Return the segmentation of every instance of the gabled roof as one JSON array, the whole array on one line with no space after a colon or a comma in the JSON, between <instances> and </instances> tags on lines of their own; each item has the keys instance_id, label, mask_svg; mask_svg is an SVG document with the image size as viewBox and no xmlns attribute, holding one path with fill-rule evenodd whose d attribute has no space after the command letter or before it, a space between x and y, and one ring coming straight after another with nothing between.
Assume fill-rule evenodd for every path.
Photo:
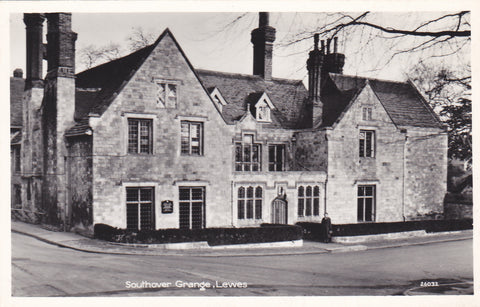
<instances>
[{"instance_id":1,"label":"gabled roof","mask_svg":"<svg viewBox=\"0 0 480 307\"><path fill-rule=\"evenodd\" d=\"M368 82L394 123L399 126L406 126L429 127L442 128L441 122L415 87L410 83L389 81L330 73L326 85L322 99L324 106L324 122L321 126L331 126L345 110L350 101L363 89L367 81Z\"/></svg>"},{"instance_id":2,"label":"gabled roof","mask_svg":"<svg viewBox=\"0 0 480 307\"><path fill-rule=\"evenodd\" d=\"M264 93L268 95L275 107L272 111L272 123L266 124L273 127L294 128L298 127L304 105L304 102L308 95L307 91L301 80L294 80L274 78L270 81L266 81L259 76L220 72L197 69L196 71L205 88L218 88L227 103L222 109L222 113L227 123L232 124L236 121L240 120L247 111L247 103L252 108Z\"/></svg>"},{"instance_id":3,"label":"gabled roof","mask_svg":"<svg viewBox=\"0 0 480 307\"><path fill-rule=\"evenodd\" d=\"M91 113L100 115L105 111L116 96L140 67L159 41L167 32L166 30L154 44L143 48L133 53L126 56L98 66L82 72L76 75L75 117L79 119Z\"/></svg>"},{"instance_id":4,"label":"gabled roof","mask_svg":"<svg viewBox=\"0 0 480 307\"><path fill-rule=\"evenodd\" d=\"M22 78L14 77L10 77L10 126L19 127L23 126L23 115L22 111L23 107L23 96L25 84L25 80Z\"/></svg>"}]
</instances>

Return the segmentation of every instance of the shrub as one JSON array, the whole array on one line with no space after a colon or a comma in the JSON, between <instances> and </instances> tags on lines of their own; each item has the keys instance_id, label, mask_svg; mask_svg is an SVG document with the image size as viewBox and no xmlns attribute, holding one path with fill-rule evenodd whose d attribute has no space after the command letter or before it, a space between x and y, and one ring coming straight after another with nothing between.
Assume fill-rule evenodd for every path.
<instances>
[{"instance_id":1,"label":"shrub","mask_svg":"<svg viewBox=\"0 0 480 307\"><path fill-rule=\"evenodd\" d=\"M96 238L108 241L126 243L143 243L147 244L156 243L169 243L190 242L207 241L209 245L242 244L297 240L302 239L302 227L291 225L284 225L262 224L261 227L237 228L222 228L190 229L172 229L146 230L134 231L116 228L103 224L95 224L94 229L94 236Z\"/></svg>"},{"instance_id":2,"label":"shrub","mask_svg":"<svg viewBox=\"0 0 480 307\"><path fill-rule=\"evenodd\" d=\"M399 232L420 230L424 230L427 232L432 232L453 231L471 229L473 228L473 219L463 219L461 220L424 220L400 222L382 223L368 223L346 224L332 224L333 236L345 236L368 235ZM296 224L303 228L304 238L311 240L319 240L322 236L321 223L316 223L300 222Z\"/></svg>"}]
</instances>

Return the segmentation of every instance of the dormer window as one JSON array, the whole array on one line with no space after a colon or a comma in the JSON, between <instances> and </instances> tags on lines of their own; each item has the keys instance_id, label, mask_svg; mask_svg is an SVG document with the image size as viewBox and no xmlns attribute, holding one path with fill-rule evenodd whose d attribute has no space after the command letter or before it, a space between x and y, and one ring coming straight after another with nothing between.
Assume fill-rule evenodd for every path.
<instances>
[{"instance_id":1,"label":"dormer window","mask_svg":"<svg viewBox=\"0 0 480 307\"><path fill-rule=\"evenodd\" d=\"M220 92L217 88L214 88L210 95L215 104L220 111L221 112L223 108L223 106L227 104L227 103L223 97L222 96Z\"/></svg>"},{"instance_id":2,"label":"dormer window","mask_svg":"<svg viewBox=\"0 0 480 307\"><path fill-rule=\"evenodd\" d=\"M271 111L274 107L266 93L264 93L255 105L256 113L256 120L260 122L271 122Z\"/></svg>"}]
</instances>

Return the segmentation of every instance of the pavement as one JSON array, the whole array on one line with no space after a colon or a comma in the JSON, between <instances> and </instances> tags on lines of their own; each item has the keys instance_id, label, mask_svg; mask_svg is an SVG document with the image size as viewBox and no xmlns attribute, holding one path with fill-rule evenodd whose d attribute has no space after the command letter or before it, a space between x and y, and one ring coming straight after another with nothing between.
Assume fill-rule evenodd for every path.
<instances>
[{"instance_id":1,"label":"pavement","mask_svg":"<svg viewBox=\"0 0 480 307\"><path fill-rule=\"evenodd\" d=\"M468 230L438 233L429 234L425 236L373 241L368 242L351 244L345 243L325 243L309 241L304 241L302 246L290 247L272 247L264 248L260 247L250 248L245 248L211 249L207 248L197 249L185 249L179 250L158 248L153 245L134 246L126 244L118 244L101 240L89 238L75 233L69 232L52 231L47 229L41 225L30 224L17 221L11 221L11 228L12 232L29 236L48 243L62 247L85 252L106 254L159 256L164 255L205 257L227 257L287 255L319 254L328 253L337 253L399 247L417 245L473 239L473 230Z\"/></svg>"}]
</instances>

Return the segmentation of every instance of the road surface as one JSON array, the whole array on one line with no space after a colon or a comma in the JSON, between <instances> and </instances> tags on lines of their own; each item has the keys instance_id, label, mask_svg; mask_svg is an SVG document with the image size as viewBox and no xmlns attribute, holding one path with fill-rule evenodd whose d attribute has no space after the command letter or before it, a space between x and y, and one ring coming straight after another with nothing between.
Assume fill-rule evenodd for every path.
<instances>
[{"instance_id":1,"label":"road surface","mask_svg":"<svg viewBox=\"0 0 480 307\"><path fill-rule=\"evenodd\" d=\"M363 295L468 294L473 294L473 268L472 239L467 240L335 254L322 254L242 257L149 256L131 256L88 253L55 246L24 235L12 233L12 296L238 296L265 296L284 295L288 296Z\"/></svg>"}]
</instances>

